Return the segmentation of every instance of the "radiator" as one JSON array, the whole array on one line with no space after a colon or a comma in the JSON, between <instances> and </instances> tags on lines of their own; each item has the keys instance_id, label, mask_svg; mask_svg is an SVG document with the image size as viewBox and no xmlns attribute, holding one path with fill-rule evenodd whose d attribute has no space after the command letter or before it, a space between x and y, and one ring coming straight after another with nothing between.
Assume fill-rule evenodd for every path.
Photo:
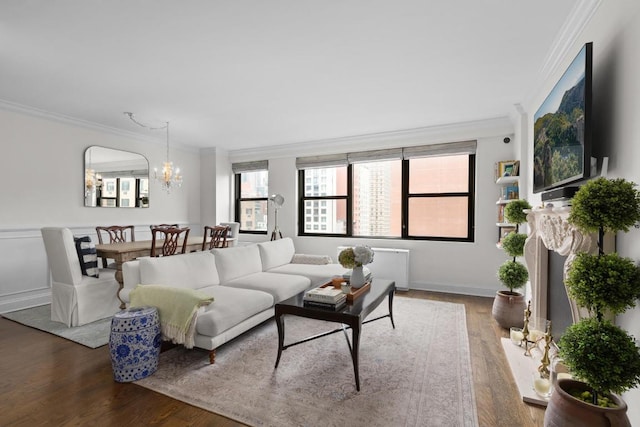
<instances>
[{"instance_id":1,"label":"radiator","mask_svg":"<svg viewBox=\"0 0 640 427\"><path fill-rule=\"evenodd\" d=\"M366 266L371 272L374 278L386 279L395 281L397 288L405 290L409 288L409 257L410 251L407 249L381 248L371 248L374 252L374 261ZM342 250L349 246L338 246L336 259Z\"/></svg>"}]
</instances>

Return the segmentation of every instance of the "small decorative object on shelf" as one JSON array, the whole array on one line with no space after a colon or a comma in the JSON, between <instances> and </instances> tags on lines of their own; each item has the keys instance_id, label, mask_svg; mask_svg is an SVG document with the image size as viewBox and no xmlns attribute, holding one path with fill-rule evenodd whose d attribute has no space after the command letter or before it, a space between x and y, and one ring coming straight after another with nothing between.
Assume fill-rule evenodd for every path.
<instances>
[{"instance_id":1,"label":"small decorative object on shelf","mask_svg":"<svg viewBox=\"0 0 640 427\"><path fill-rule=\"evenodd\" d=\"M500 249L502 239L505 235L504 229L507 228L515 227L515 224L511 223L506 219L505 210L505 205L511 201L519 199L519 161L512 160L497 162L495 165L495 182L500 188L499 198L496 202L498 209L497 219L498 235L498 240L497 245Z\"/></svg>"},{"instance_id":2,"label":"small decorative object on shelf","mask_svg":"<svg viewBox=\"0 0 640 427\"><path fill-rule=\"evenodd\" d=\"M369 278L365 278L362 266L370 263L373 261L374 253L370 247L366 246L357 246L353 248L347 248L341 251L338 258L339 262L343 267L352 269L351 275L349 280L351 288L358 288L364 285Z\"/></svg>"}]
</instances>

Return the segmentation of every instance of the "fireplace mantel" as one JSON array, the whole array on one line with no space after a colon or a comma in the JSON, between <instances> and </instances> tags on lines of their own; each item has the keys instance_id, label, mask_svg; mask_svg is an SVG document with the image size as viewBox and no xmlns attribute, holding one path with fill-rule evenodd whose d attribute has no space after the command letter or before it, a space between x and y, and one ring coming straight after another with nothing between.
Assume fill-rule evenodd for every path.
<instances>
[{"instance_id":1,"label":"fireplace mantel","mask_svg":"<svg viewBox=\"0 0 640 427\"><path fill-rule=\"evenodd\" d=\"M597 253L597 233L585 234L567 221L571 210L569 206L561 207L548 207L526 210L529 232L524 249L524 258L529 272L531 288L531 311L534 318L548 319L547 307L548 291L548 260L547 251L554 251L563 256L567 256L563 270L563 282L566 277L568 268L579 252ZM568 298L574 323L587 315L586 311L580 310L573 299Z\"/></svg>"}]
</instances>

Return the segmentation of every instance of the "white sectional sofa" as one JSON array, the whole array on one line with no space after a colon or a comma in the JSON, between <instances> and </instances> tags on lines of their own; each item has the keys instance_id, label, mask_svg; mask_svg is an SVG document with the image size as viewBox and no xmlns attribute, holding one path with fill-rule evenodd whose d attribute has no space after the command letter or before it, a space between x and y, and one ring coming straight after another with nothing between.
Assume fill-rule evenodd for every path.
<instances>
[{"instance_id":1,"label":"white sectional sofa","mask_svg":"<svg viewBox=\"0 0 640 427\"><path fill-rule=\"evenodd\" d=\"M129 293L138 285L162 285L195 289L214 297L214 303L200 309L196 319L194 343L196 347L210 350L210 359L213 364L216 348L274 315L274 305L303 291L324 283L333 276L345 274L348 270L337 264L331 263L331 257L295 254L294 242L289 238L244 246L232 247L159 258L148 257L123 263L124 286L120 293L121 300L129 304Z\"/></svg>"}]
</instances>

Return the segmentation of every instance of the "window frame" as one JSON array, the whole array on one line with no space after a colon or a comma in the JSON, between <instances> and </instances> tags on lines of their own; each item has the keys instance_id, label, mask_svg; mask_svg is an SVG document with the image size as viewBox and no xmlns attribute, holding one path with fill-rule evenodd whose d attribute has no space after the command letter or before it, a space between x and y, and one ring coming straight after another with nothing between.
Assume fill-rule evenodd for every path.
<instances>
[{"instance_id":1,"label":"window frame","mask_svg":"<svg viewBox=\"0 0 640 427\"><path fill-rule=\"evenodd\" d=\"M401 202L401 233L400 237L392 236L371 236L353 235L353 163L347 164L347 194L343 196L305 196L305 172L314 168L312 167L298 169L298 236L323 237L332 237L401 240L417 240L463 242L475 242L475 205L476 191L475 187L476 153L460 153L456 155L468 155L468 187L466 192L420 193L409 194L410 158L401 159L401 183L402 187ZM467 235L463 237L423 236L415 236L409 235L409 201L413 198L427 198L429 197L464 197L468 198L467 215ZM345 233L321 233L305 230L306 221L305 210L305 202L315 200L346 200L346 226ZM328 168L332 166L321 166L321 168ZM442 157L448 154L444 154L435 157Z\"/></svg>"},{"instance_id":2,"label":"window frame","mask_svg":"<svg viewBox=\"0 0 640 427\"><path fill-rule=\"evenodd\" d=\"M261 197L241 198L241 190L242 174L260 171L265 169L258 170L253 170L239 171L234 173L235 198L234 221L240 224L239 234L268 235L268 229L263 231L261 230L250 230L242 229L241 214L241 210L242 202L259 202L264 201L267 207L267 211L265 214L268 223L268 209L269 197Z\"/></svg>"},{"instance_id":3,"label":"window frame","mask_svg":"<svg viewBox=\"0 0 640 427\"><path fill-rule=\"evenodd\" d=\"M351 165L347 165L347 195L317 196L305 196L306 190L305 176L304 172L315 168L298 169L298 192L299 196L298 211L298 236L305 236L328 237L344 237L351 234L352 226L352 212L350 208L352 197L352 182ZM346 225L346 234L340 233L314 233L305 231L306 217L306 210L305 202L310 201L338 201L345 200L347 208ZM309 215L313 218L313 206ZM317 209L322 209L320 203ZM323 168L329 168L333 166L326 166Z\"/></svg>"}]
</instances>

